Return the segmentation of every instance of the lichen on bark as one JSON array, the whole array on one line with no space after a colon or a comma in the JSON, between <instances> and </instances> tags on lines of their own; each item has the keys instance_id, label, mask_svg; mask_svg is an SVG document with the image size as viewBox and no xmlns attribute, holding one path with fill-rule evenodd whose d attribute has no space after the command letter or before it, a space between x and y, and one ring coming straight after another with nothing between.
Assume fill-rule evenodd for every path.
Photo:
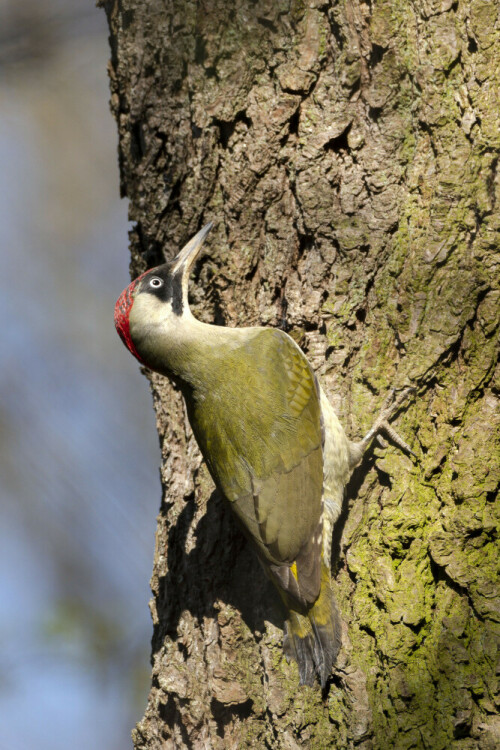
<instances>
[{"instance_id":1,"label":"lichen on bark","mask_svg":"<svg viewBox=\"0 0 500 750\"><path fill-rule=\"evenodd\" d=\"M349 483L344 514L335 534L335 586L344 622L343 647L328 695L298 685L297 668L284 660L281 648L283 617L274 593L216 493L190 432L180 395L160 376L150 376L161 444L163 497L158 522L151 605L154 625L151 690L146 713L134 732L135 748L203 747L492 749L500 744L495 656L500 618L498 582L499 306L499 24L497 4L484 0L355 0L327 1L213 0L103 1L110 25L112 109L118 123L122 194L130 200L132 274L171 257L205 220L214 220L213 238L192 282L192 306L200 319L226 325L282 325L306 349L350 437L363 435L391 387L414 383L417 395L398 415L397 426L419 457L415 462L390 446L376 447Z\"/></svg>"}]
</instances>

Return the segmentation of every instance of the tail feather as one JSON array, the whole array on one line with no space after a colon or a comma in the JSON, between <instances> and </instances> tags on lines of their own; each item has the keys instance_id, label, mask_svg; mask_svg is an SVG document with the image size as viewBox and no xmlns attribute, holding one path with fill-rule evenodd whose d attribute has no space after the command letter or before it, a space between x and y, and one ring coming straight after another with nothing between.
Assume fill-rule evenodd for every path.
<instances>
[{"instance_id":1,"label":"tail feather","mask_svg":"<svg viewBox=\"0 0 500 750\"><path fill-rule=\"evenodd\" d=\"M312 685L316 676L324 689L336 660L341 643L341 636L340 619L330 582L329 570L323 564L321 589L319 597L311 607L303 613L290 609L286 627L286 632L284 642L284 652L288 659L294 659L298 665L301 684Z\"/></svg>"},{"instance_id":2,"label":"tail feather","mask_svg":"<svg viewBox=\"0 0 500 750\"><path fill-rule=\"evenodd\" d=\"M295 612L290 612L288 621L287 619L283 648L285 655L289 661L293 659L298 664L300 684L313 685L315 677L314 639L310 623L307 617Z\"/></svg>"}]
</instances>

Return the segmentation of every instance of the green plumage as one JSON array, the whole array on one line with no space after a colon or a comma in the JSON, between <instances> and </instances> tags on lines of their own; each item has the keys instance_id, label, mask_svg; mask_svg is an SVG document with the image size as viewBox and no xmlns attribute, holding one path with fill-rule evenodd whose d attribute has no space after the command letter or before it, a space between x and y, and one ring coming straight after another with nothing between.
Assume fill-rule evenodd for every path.
<instances>
[{"instance_id":1,"label":"green plumage","mask_svg":"<svg viewBox=\"0 0 500 750\"><path fill-rule=\"evenodd\" d=\"M313 374L306 359L287 335L280 331L268 329L256 329L235 347L231 340L216 349L216 363L205 360L204 384L184 390L191 425L215 482L230 502L262 557L272 563L293 563L317 528L320 520L323 478L321 420L318 395Z\"/></svg>"}]
</instances>

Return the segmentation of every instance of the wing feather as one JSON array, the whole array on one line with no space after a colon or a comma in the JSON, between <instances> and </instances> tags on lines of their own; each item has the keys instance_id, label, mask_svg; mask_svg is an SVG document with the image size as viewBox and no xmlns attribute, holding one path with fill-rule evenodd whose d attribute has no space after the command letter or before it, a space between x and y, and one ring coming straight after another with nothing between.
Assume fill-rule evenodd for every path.
<instances>
[{"instance_id":1,"label":"wing feather","mask_svg":"<svg viewBox=\"0 0 500 750\"><path fill-rule=\"evenodd\" d=\"M290 337L280 330L256 329L255 335L245 338L239 346L230 348L218 363L218 371L222 376L210 378L211 392L195 392L186 398L191 424L215 482L229 501L263 559L274 567L275 575L285 589L297 587L293 574L288 588L284 580L291 577L286 571L298 558L302 564L295 568L302 577L302 589L311 591L319 586L320 546L311 543L321 523L323 475L322 437L319 395L313 372L306 358Z\"/></svg>"}]
</instances>

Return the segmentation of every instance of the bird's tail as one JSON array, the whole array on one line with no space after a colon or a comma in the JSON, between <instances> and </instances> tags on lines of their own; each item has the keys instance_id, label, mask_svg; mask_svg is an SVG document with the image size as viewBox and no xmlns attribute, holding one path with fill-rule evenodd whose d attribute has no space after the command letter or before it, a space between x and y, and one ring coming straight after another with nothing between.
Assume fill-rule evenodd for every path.
<instances>
[{"instance_id":1,"label":"bird's tail","mask_svg":"<svg viewBox=\"0 0 500 750\"><path fill-rule=\"evenodd\" d=\"M330 573L326 565L322 563L320 594L312 606L306 610L298 611L290 607L286 627L286 632L284 640L284 652L288 659L293 658L298 665L301 684L312 685L316 676L318 677L322 688L324 688L334 666L341 643L341 631L340 618L332 590Z\"/></svg>"}]
</instances>

